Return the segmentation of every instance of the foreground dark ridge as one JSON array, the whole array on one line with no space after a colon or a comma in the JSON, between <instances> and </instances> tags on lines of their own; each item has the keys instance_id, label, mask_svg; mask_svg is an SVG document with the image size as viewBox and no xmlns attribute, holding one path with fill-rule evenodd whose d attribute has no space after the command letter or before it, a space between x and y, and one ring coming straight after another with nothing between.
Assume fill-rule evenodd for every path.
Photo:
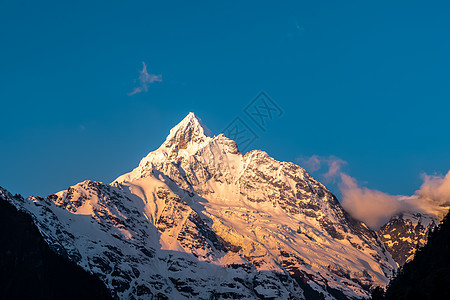
<instances>
[{"instance_id":1,"label":"foreground dark ridge","mask_svg":"<svg viewBox=\"0 0 450 300\"><path fill-rule=\"evenodd\" d=\"M48 245L44 240L35 225L31 217L27 214L18 210L3 197L4 190L0 189L0 299L111 299L108 289L97 277L88 273L71 261L60 256L51 251ZM19 198L21 196L12 196Z\"/></svg>"}]
</instances>

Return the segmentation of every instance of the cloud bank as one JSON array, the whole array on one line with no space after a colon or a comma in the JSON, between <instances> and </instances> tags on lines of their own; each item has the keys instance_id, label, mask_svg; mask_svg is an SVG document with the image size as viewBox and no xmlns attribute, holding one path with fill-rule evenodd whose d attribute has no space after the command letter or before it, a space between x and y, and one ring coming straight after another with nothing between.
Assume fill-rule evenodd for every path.
<instances>
[{"instance_id":1,"label":"cloud bank","mask_svg":"<svg viewBox=\"0 0 450 300\"><path fill-rule=\"evenodd\" d=\"M412 203L423 211L430 214L434 215L440 219L442 219L448 212L450 208L450 170L445 176L441 176L422 174L423 182L420 189L415 192L415 194L407 199L406 200Z\"/></svg>"},{"instance_id":2,"label":"cloud bank","mask_svg":"<svg viewBox=\"0 0 450 300\"><path fill-rule=\"evenodd\" d=\"M420 212L429 214L441 220L448 212L450 208L450 171L444 176L422 174L423 182L419 189L411 196L399 195L391 195L380 191L359 186L356 179L342 172L342 166L347 163L343 160L335 156L323 157L314 155L310 157L300 157L296 160L310 172L317 172L322 166L326 165L329 169L325 173L321 174L327 181L338 179L338 186L342 195L342 199L341 203L345 210L355 218L364 222L373 229L377 229L388 221L394 215L404 212Z\"/></svg>"},{"instance_id":3,"label":"cloud bank","mask_svg":"<svg viewBox=\"0 0 450 300\"><path fill-rule=\"evenodd\" d=\"M148 91L148 85L154 82L162 82L162 76L161 74L157 75L153 74L149 74L147 70L147 66L146 66L145 62L142 62L143 66L143 68L140 72L139 80L140 86L137 87L131 92L127 95L131 96L135 94Z\"/></svg>"},{"instance_id":4,"label":"cloud bank","mask_svg":"<svg viewBox=\"0 0 450 300\"><path fill-rule=\"evenodd\" d=\"M342 194L342 206L354 217L365 222L369 226L374 229L377 229L384 224L393 216L402 212L420 212L432 215L441 220L450 209L450 171L444 176L439 176L423 175L423 182L420 188L411 196L404 196L400 195L394 196L375 190L363 187L359 187L355 179L341 172L341 183L339 183L339 188Z\"/></svg>"},{"instance_id":5,"label":"cloud bank","mask_svg":"<svg viewBox=\"0 0 450 300\"><path fill-rule=\"evenodd\" d=\"M378 191L358 186L356 179L353 178L344 173L340 173L341 181L338 185L342 195L342 207L356 219L363 221L370 227L374 229L386 223L390 218L392 216L402 211L408 210L406 204L400 200L399 196L394 196Z\"/></svg>"}]
</instances>

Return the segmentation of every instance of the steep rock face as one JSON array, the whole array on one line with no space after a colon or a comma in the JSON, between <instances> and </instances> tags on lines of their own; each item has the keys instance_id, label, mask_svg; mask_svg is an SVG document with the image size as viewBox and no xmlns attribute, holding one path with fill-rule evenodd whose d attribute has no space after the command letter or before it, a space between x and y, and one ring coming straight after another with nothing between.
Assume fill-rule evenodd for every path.
<instances>
[{"instance_id":1,"label":"steep rock face","mask_svg":"<svg viewBox=\"0 0 450 300\"><path fill-rule=\"evenodd\" d=\"M263 151L252 151L245 154L240 153L235 142L222 135L214 136L192 112L181 123L174 127L161 147L143 158L138 167L109 184L85 181L47 198L33 197L23 201L13 200L13 204L31 214L45 239L56 252L64 254L84 268L97 274L118 297L199 298L284 299L367 297L372 286L385 286L396 264L375 233L364 224L353 219L344 211L335 197L303 169L295 164L276 161Z\"/></svg>"},{"instance_id":2,"label":"steep rock face","mask_svg":"<svg viewBox=\"0 0 450 300\"><path fill-rule=\"evenodd\" d=\"M380 238L397 263L401 266L406 262L412 259L418 247L422 247L426 244L429 232L433 228L439 223L439 220L430 215L422 213L402 213L393 217L384 225L377 232Z\"/></svg>"}]
</instances>

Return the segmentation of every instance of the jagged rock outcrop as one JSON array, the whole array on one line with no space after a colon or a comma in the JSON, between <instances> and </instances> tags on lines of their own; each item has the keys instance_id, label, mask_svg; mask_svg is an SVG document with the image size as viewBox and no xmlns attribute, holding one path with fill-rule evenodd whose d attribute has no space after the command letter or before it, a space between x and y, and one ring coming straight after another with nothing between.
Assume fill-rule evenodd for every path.
<instances>
[{"instance_id":1,"label":"jagged rock outcrop","mask_svg":"<svg viewBox=\"0 0 450 300\"><path fill-rule=\"evenodd\" d=\"M440 222L436 217L422 213L414 213L406 212L394 216L384 225L377 232L380 238L397 263L401 266L406 262L412 260L417 248L423 247L426 244L429 232Z\"/></svg>"}]
</instances>

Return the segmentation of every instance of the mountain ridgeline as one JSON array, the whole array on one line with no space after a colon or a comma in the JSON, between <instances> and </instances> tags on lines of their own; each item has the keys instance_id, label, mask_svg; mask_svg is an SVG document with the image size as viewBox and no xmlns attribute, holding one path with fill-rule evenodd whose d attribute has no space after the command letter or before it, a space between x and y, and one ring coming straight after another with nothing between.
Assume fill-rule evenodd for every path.
<instances>
[{"instance_id":1,"label":"mountain ridgeline","mask_svg":"<svg viewBox=\"0 0 450 300\"><path fill-rule=\"evenodd\" d=\"M235 142L221 134L214 136L195 114L191 113L172 129L163 144L143 158L137 167L109 184L87 180L47 197L3 197L18 209L30 215L45 241L53 251L98 277L108 288L113 297L131 299L357 299L370 297L371 291L376 286L385 287L397 268L397 264L377 234L363 223L353 218L345 211L332 193L297 164L277 161L264 152L256 150L241 154Z\"/></svg>"}]
</instances>

